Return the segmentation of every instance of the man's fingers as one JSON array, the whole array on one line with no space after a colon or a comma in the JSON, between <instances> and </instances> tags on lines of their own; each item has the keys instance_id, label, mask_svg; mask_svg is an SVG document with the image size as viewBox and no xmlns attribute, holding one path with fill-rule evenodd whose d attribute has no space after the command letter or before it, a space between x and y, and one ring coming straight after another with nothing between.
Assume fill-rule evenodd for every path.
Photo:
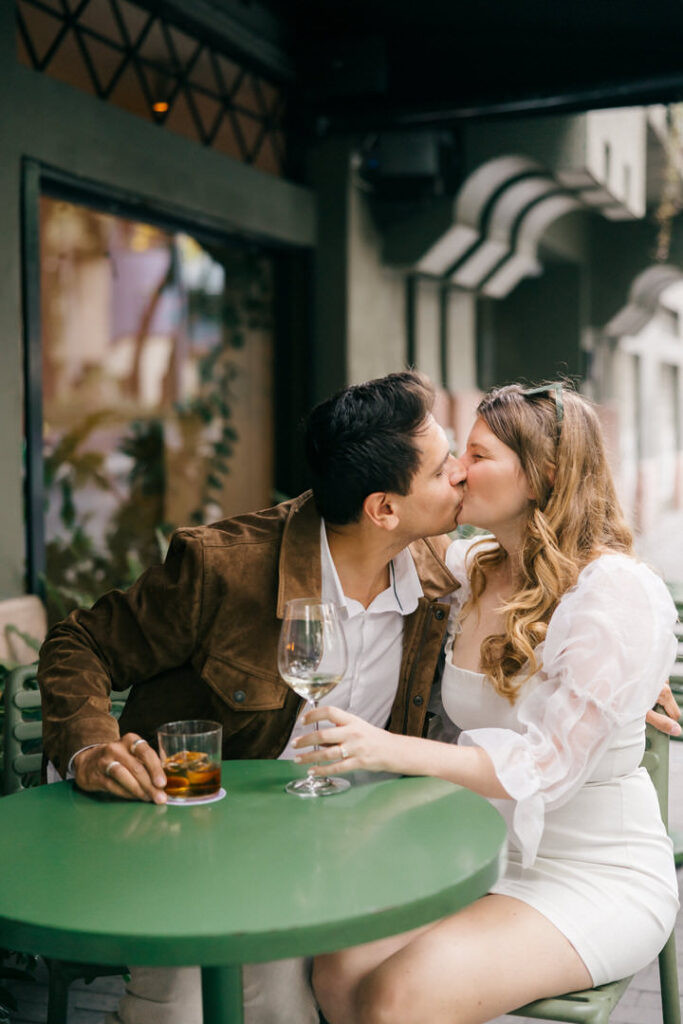
<instances>
[{"instance_id":1,"label":"man's fingers","mask_svg":"<svg viewBox=\"0 0 683 1024\"><path fill-rule=\"evenodd\" d=\"M130 746L130 753L143 764L150 778L156 787L160 788L164 788L166 784L166 778L159 758L155 750L143 739L137 736Z\"/></svg>"},{"instance_id":2,"label":"man's fingers","mask_svg":"<svg viewBox=\"0 0 683 1024\"><path fill-rule=\"evenodd\" d=\"M134 734L128 734L121 740L96 746L85 750L76 757L74 764L74 772L77 785L87 791L103 791L127 798L166 803L166 795L164 791L165 779L158 756L144 740Z\"/></svg>"},{"instance_id":3,"label":"man's fingers","mask_svg":"<svg viewBox=\"0 0 683 1024\"><path fill-rule=\"evenodd\" d=\"M136 799L148 802L165 802L166 798L164 793L154 786L146 769L136 758L130 755L123 757L101 762L105 788L117 795L123 795L129 799Z\"/></svg>"},{"instance_id":4,"label":"man's fingers","mask_svg":"<svg viewBox=\"0 0 683 1024\"><path fill-rule=\"evenodd\" d=\"M677 721L665 714L651 710L646 715L646 721L659 731L666 734L674 736L681 735L681 727Z\"/></svg>"},{"instance_id":5,"label":"man's fingers","mask_svg":"<svg viewBox=\"0 0 683 1024\"><path fill-rule=\"evenodd\" d=\"M668 716L678 721L681 716L681 710L677 703L669 684L666 684L661 691L658 698L658 703L663 706Z\"/></svg>"}]
</instances>

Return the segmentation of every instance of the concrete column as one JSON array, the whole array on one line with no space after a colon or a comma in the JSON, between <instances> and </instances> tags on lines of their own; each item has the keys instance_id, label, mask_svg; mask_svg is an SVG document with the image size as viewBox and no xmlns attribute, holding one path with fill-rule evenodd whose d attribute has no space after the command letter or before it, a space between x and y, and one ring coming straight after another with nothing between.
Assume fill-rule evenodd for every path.
<instances>
[{"instance_id":1,"label":"concrete column","mask_svg":"<svg viewBox=\"0 0 683 1024\"><path fill-rule=\"evenodd\" d=\"M657 517L657 459L658 451L655 412L657 408L657 360L647 354L638 356L637 373L637 417L639 425L638 438L638 464L634 515L636 530L641 533L647 533L653 526Z\"/></svg>"},{"instance_id":2,"label":"concrete column","mask_svg":"<svg viewBox=\"0 0 683 1024\"><path fill-rule=\"evenodd\" d=\"M676 418L677 452L676 458L674 504L676 509L683 509L683 365L679 364L676 369Z\"/></svg>"}]
</instances>

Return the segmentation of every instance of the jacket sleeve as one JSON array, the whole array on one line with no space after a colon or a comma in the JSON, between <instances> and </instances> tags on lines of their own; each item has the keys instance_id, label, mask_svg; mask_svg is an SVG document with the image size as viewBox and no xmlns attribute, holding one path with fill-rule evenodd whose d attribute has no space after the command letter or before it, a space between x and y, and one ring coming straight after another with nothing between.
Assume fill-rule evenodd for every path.
<instances>
[{"instance_id":1,"label":"jacket sleeve","mask_svg":"<svg viewBox=\"0 0 683 1024\"><path fill-rule=\"evenodd\" d=\"M516 804L513 817L514 832L522 850L524 867L533 864L543 831L545 812L567 803L590 776L617 730L631 720L644 719L647 711L654 704L675 658L675 607L662 581L646 568L623 556L604 556L585 569L577 585L563 597L551 619L542 654L543 669L525 685L517 709L521 732L498 728L470 730L461 734L460 743L483 747L492 759L497 777Z\"/></svg>"},{"instance_id":2,"label":"jacket sleeve","mask_svg":"<svg viewBox=\"0 0 683 1024\"><path fill-rule=\"evenodd\" d=\"M178 531L172 538L165 564L149 568L128 591L112 591L100 598L90 610L77 610L51 629L40 653L38 675L43 705L43 740L45 753L63 777L73 753L88 745L115 740L119 735L118 724L110 714L110 689L126 689L163 671L187 663L196 649L202 611L203 577L203 545L193 531Z\"/></svg>"}]
</instances>

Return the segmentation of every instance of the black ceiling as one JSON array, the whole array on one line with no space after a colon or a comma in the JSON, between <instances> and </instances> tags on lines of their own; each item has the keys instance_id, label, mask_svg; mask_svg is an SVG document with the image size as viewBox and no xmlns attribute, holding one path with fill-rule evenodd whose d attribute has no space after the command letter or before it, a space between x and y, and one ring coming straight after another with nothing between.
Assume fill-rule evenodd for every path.
<instances>
[{"instance_id":1,"label":"black ceiling","mask_svg":"<svg viewBox=\"0 0 683 1024\"><path fill-rule=\"evenodd\" d=\"M683 0L468 0L280 0L135 0L150 9L165 10L253 64L294 85L295 109L309 124L335 131L454 123L466 118L505 114L538 113L683 100Z\"/></svg>"},{"instance_id":2,"label":"black ceiling","mask_svg":"<svg viewBox=\"0 0 683 1024\"><path fill-rule=\"evenodd\" d=\"M469 0L302 0L267 0L265 7L281 21L303 99L315 117L326 119L331 129L446 122L476 116L533 111L543 112L683 100L683 0Z\"/></svg>"}]
</instances>

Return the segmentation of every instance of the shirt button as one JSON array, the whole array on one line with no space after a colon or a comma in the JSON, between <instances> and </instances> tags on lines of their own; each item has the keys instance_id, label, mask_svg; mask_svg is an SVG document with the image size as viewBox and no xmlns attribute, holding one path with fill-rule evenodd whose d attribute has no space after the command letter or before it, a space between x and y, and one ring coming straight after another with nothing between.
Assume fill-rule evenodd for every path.
<instances>
[{"instance_id":1,"label":"shirt button","mask_svg":"<svg viewBox=\"0 0 683 1024\"><path fill-rule=\"evenodd\" d=\"M246 698L246 693L242 690L238 690L233 693L233 698L236 703L243 703Z\"/></svg>"},{"instance_id":2,"label":"shirt button","mask_svg":"<svg viewBox=\"0 0 683 1024\"><path fill-rule=\"evenodd\" d=\"M424 702L424 698L420 695L416 695L413 699L413 704L418 707L422 706Z\"/></svg>"},{"instance_id":3,"label":"shirt button","mask_svg":"<svg viewBox=\"0 0 683 1024\"><path fill-rule=\"evenodd\" d=\"M440 621L443 620L445 614L444 610L440 608L436 608L434 611L434 618Z\"/></svg>"}]
</instances>

